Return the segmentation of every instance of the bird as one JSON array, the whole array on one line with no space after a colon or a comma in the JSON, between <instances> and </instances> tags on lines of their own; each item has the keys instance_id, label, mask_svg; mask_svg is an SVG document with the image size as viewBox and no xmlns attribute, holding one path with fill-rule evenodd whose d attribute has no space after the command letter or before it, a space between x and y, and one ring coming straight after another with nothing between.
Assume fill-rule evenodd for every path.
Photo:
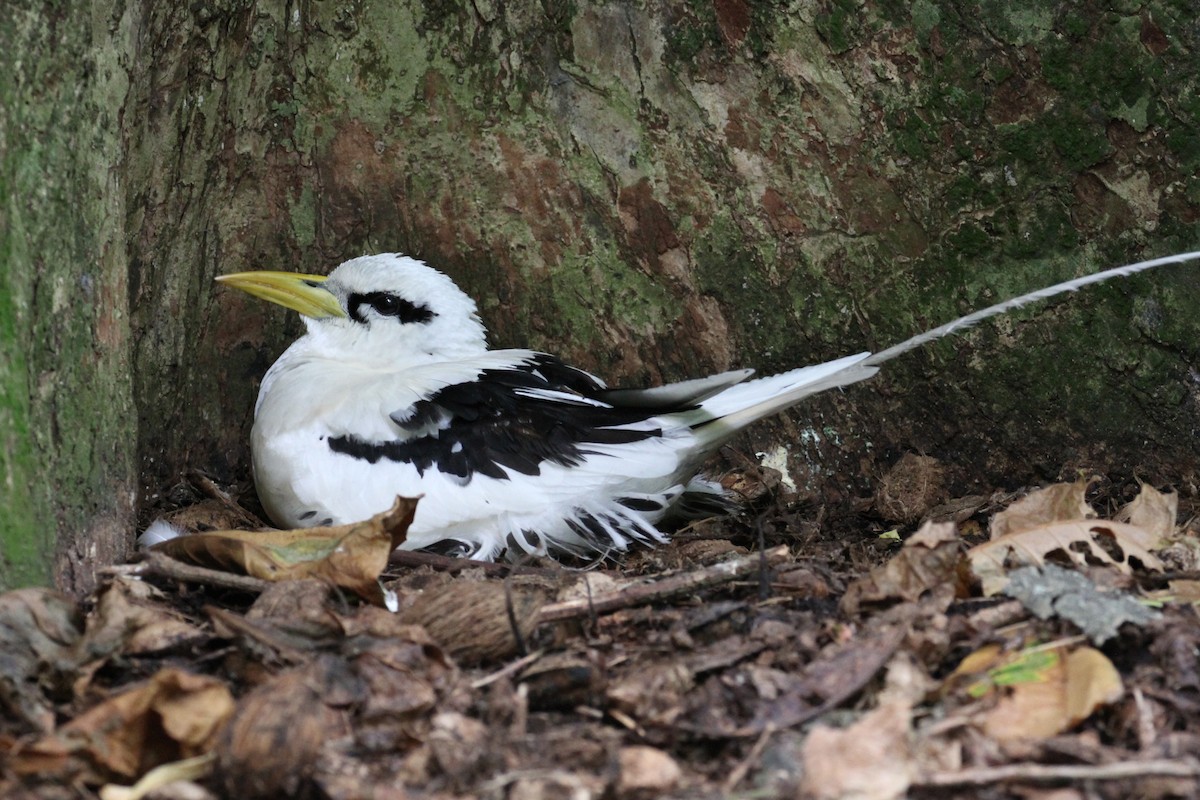
<instances>
[{"instance_id":1,"label":"bird","mask_svg":"<svg viewBox=\"0 0 1200 800\"><path fill-rule=\"evenodd\" d=\"M258 497L271 520L283 529L338 525L363 520L390 507L398 495L422 498L402 547L482 560L529 555L604 557L637 545L666 542L662 523L671 516L692 517L728 512L737 504L719 484L701 474L705 461L719 447L754 422L794 406L813 394L867 380L886 362L917 347L1023 305L1109 279L1200 257L1196 252L1153 259L1080 277L1008 300L933 329L877 353L864 352L759 378L749 368L648 388L610 388L600 378L547 353L524 349L490 349L476 303L440 270L397 252L368 255L342 262L327 276L255 270L218 276L220 283L299 312L307 329L271 366L260 383L251 435L252 466Z\"/></svg>"}]
</instances>

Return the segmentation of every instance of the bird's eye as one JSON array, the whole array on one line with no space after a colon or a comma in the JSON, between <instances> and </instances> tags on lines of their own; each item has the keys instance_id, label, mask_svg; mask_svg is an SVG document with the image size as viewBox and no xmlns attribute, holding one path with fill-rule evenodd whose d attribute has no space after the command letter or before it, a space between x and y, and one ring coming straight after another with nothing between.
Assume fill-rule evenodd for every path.
<instances>
[{"instance_id":1,"label":"bird's eye","mask_svg":"<svg viewBox=\"0 0 1200 800\"><path fill-rule=\"evenodd\" d=\"M388 292L371 292L367 293L351 293L347 299L347 312L350 318L358 323L367 324L368 320L363 311L364 306L372 308L379 316L395 318L404 324L429 322L437 315L426 306L414 303L399 295Z\"/></svg>"},{"instance_id":2,"label":"bird's eye","mask_svg":"<svg viewBox=\"0 0 1200 800\"><path fill-rule=\"evenodd\" d=\"M401 307L400 298L394 295L385 293L378 295L372 299L371 305L380 314L386 316L396 316L400 313Z\"/></svg>"}]
</instances>

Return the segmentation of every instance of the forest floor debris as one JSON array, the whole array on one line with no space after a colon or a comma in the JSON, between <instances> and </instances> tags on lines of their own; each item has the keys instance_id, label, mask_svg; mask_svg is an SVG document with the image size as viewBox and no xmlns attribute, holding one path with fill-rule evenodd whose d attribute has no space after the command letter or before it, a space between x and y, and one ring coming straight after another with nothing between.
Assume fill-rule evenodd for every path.
<instances>
[{"instance_id":1,"label":"forest floor debris","mask_svg":"<svg viewBox=\"0 0 1200 800\"><path fill-rule=\"evenodd\" d=\"M380 549L402 534L395 521L341 541L315 569L290 565L286 537L272 537L269 563L244 558L244 539L215 536L165 548L192 564L157 553L111 570L107 583L80 603L45 588L0 594L0 795L19 800L170 798L650 798L814 797L1164 798L1200 796L1199 531L1196 501L1125 483L1079 481L1015 495L953 499L924 479L898 481L869 508L841 512L771 503L753 518L715 522L681 531L668 545L577 570L553 562L483 565L422 554L398 553L373 587ZM910 459L910 466L937 477L938 464ZM1106 521L1091 508L1123 508ZM884 536L901 518L900 539Z\"/></svg>"}]
</instances>

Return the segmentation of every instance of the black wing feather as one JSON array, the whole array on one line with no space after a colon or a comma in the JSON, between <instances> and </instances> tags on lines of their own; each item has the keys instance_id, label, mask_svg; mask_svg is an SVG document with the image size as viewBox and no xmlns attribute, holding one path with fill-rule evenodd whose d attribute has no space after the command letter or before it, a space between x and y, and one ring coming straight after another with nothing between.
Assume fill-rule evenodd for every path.
<instances>
[{"instance_id":1,"label":"black wing feather","mask_svg":"<svg viewBox=\"0 0 1200 800\"><path fill-rule=\"evenodd\" d=\"M573 467L595 452L588 445L630 443L661 435L661 429L636 430L620 427L664 413L662 408L596 406L584 399L602 399L607 388L592 376L549 355L538 354L511 368L484 370L475 380L448 386L415 405L411 414L396 421L400 428L410 433L436 426L436 433L382 442L366 441L350 435L328 439L331 450L374 463L382 459L413 464L421 474L431 468L468 480L477 474L505 480L510 470L527 475L538 475L544 462ZM580 401L531 397L520 390L545 390L577 395Z\"/></svg>"}]
</instances>

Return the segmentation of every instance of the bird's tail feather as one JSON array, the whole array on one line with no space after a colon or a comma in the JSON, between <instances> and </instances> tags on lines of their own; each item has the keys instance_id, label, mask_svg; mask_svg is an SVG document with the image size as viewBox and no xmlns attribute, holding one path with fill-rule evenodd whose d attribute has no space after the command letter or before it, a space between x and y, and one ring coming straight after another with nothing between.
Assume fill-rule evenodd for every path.
<instances>
[{"instance_id":1,"label":"bird's tail feather","mask_svg":"<svg viewBox=\"0 0 1200 800\"><path fill-rule=\"evenodd\" d=\"M1140 262L1077 278L1037 290L972 313L906 340L878 353L864 353L734 385L704 400L700 406L706 418L694 426L697 436L709 446L723 441L751 423L795 405L808 396L829 389L843 387L872 377L882 364L927 343L954 334L991 317L1005 313L1025 305L1092 284L1130 275L1161 266L1200 259L1200 250Z\"/></svg>"},{"instance_id":2,"label":"bird's tail feather","mask_svg":"<svg viewBox=\"0 0 1200 800\"><path fill-rule=\"evenodd\" d=\"M864 366L877 366L930 342L957 333L991 317L1003 314L1028 304L1068 292L1073 292L1087 285L1104 282L1113 278L1127 276L1161 266L1200 259L1200 251L1193 251L1144 261L1107 270L1066 281L1013 298L964 316L906 340L871 356L863 362Z\"/></svg>"},{"instance_id":3,"label":"bird's tail feather","mask_svg":"<svg viewBox=\"0 0 1200 800\"><path fill-rule=\"evenodd\" d=\"M870 378L879 368L863 364L872 354L864 352L825 363L796 369L776 375L748 381L735 385L704 401L700 407L708 419L695 427L697 435L704 441L713 443L722 441L751 423L795 405L808 396L830 389L849 385Z\"/></svg>"}]
</instances>

